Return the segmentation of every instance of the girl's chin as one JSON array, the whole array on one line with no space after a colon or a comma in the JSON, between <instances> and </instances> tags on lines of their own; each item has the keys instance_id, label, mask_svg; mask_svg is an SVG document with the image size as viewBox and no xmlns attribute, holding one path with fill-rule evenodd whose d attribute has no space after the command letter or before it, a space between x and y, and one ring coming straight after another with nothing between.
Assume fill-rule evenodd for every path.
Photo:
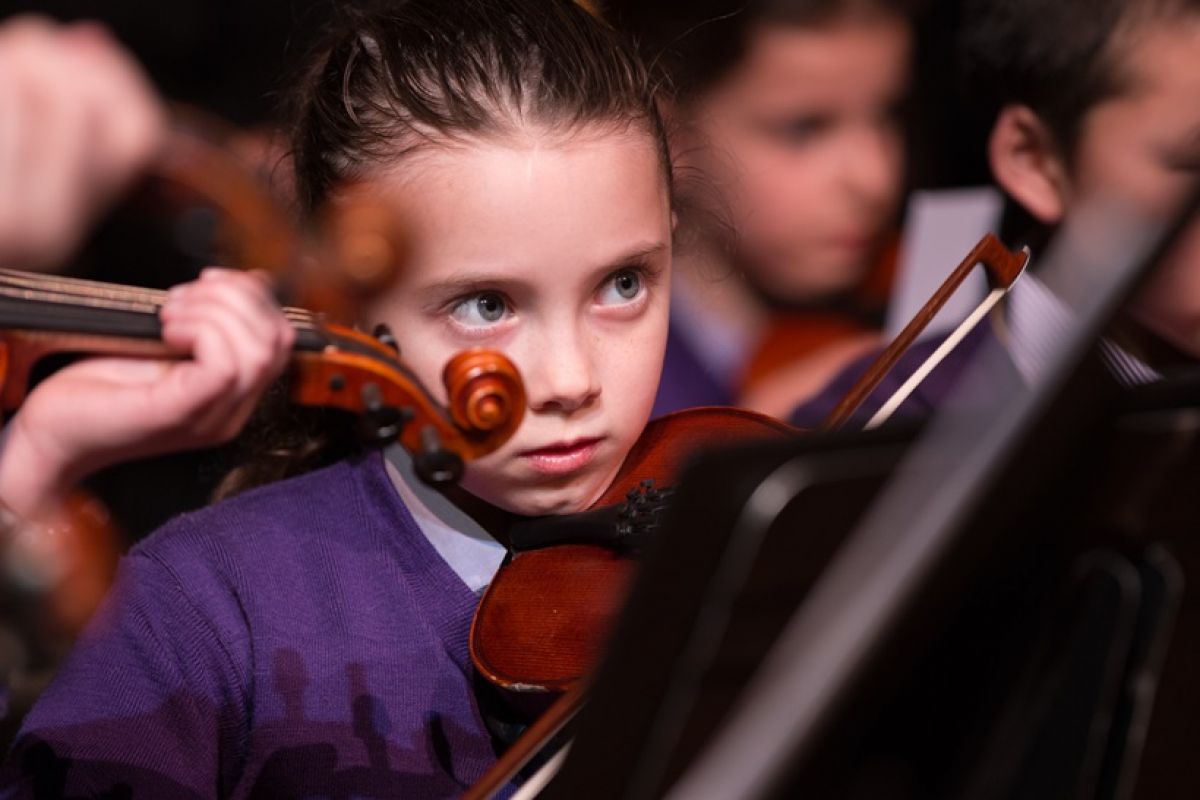
<instances>
[{"instance_id":1,"label":"girl's chin","mask_svg":"<svg viewBox=\"0 0 1200 800\"><path fill-rule=\"evenodd\" d=\"M481 487L472 487L464 484L464 487L480 498L506 511L525 516L542 516L568 514L586 510L592 505L593 498L598 492L589 486L572 485L565 487L535 487L507 488L497 491L489 491Z\"/></svg>"},{"instance_id":2,"label":"girl's chin","mask_svg":"<svg viewBox=\"0 0 1200 800\"><path fill-rule=\"evenodd\" d=\"M540 516L570 514L586 510L590 505L586 498L577 492L571 492L569 496L559 492L533 490L527 493L522 493L508 510L526 516Z\"/></svg>"}]
</instances>

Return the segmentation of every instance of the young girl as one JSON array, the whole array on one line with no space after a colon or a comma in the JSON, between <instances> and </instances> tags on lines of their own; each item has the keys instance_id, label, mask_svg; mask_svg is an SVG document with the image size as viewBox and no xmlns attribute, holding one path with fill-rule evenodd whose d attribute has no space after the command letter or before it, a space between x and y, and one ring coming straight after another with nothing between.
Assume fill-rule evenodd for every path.
<instances>
[{"instance_id":1,"label":"young girl","mask_svg":"<svg viewBox=\"0 0 1200 800\"><path fill-rule=\"evenodd\" d=\"M894 0L760 0L730 3L719 0L668 0L653 3L613 0L605 5L615 23L635 36L646 59L662 68L671 89L669 124L678 175L699 178L700 192L718 201L717 213L728 218L735 240L731 249L713 241L685 239L678 254L670 340L656 414L693 405L738 403L783 415L803 396L820 388L842 365L878 343L877 329L887 296L894 248L890 238L903 186L903 142L898 109L907 94L911 32L905 3Z\"/></svg>"},{"instance_id":2,"label":"young girl","mask_svg":"<svg viewBox=\"0 0 1200 800\"><path fill-rule=\"evenodd\" d=\"M344 180L372 180L387 191L406 225L408 260L396 286L369 308L365 322L388 322L418 377L433 388L449 355L470 345L500 348L515 361L525 381L529 410L515 437L497 452L468 465L463 484L475 506L531 515L583 510L605 489L650 415L665 344L671 252L670 175L665 143L648 81L638 61L602 23L568 0L411 0L345 14L345 23L315 58L300 91L295 157L300 196L310 208L333 198ZM502 548L445 497L409 479L403 458L394 467L374 453L257 490L174 521L124 559L114 592L28 720L7 766L13 792L87 793L134 789L137 796L452 796L469 786L495 757L473 693L466 634L479 591L502 556Z\"/></svg>"}]
</instances>

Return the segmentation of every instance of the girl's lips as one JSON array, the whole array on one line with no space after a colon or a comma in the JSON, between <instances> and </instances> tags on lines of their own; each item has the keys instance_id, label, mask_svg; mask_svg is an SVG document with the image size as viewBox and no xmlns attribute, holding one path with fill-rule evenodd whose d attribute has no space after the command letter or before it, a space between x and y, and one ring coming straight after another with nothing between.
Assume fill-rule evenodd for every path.
<instances>
[{"instance_id":1,"label":"girl's lips","mask_svg":"<svg viewBox=\"0 0 1200 800\"><path fill-rule=\"evenodd\" d=\"M601 438L585 438L566 443L557 443L546 447L523 451L518 455L523 459L536 471L549 475L559 475L571 473L588 465L594 459Z\"/></svg>"}]
</instances>

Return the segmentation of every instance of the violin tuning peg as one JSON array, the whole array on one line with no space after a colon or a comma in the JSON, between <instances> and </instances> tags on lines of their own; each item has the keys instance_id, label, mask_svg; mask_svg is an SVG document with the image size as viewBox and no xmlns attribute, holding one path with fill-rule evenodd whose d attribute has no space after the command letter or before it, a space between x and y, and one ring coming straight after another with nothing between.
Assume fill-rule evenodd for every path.
<instances>
[{"instance_id":1,"label":"violin tuning peg","mask_svg":"<svg viewBox=\"0 0 1200 800\"><path fill-rule=\"evenodd\" d=\"M413 413L410 409L387 405L383 401L382 392L377 384L370 383L363 386L362 395L364 410L360 424L364 439L373 444L389 444L399 438L404 426L413 418Z\"/></svg>"},{"instance_id":2,"label":"violin tuning peg","mask_svg":"<svg viewBox=\"0 0 1200 800\"><path fill-rule=\"evenodd\" d=\"M443 485L457 482L461 477L463 470L463 461L457 454L443 447L437 430L431 426L423 429L421 433L421 452L414 455L414 466L417 473L423 480L433 485Z\"/></svg>"},{"instance_id":3,"label":"violin tuning peg","mask_svg":"<svg viewBox=\"0 0 1200 800\"><path fill-rule=\"evenodd\" d=\"M400 349L398 341L389 327L385 323L380 323L373 329L373 335L378 341L392 349L396 355L400 355Z\"/></svg>"},{"instance_id":4,"label":"violin tuning peg","mask_svg":"<svg viewBox=\"0 0 1200 800\"><path fill-rule=\"evenodd\" d=\"M388 406L365 412L361 419L361 427L364 438L370 443L384 445L389 444L397 440L402 432L405 424L412 419L412 412L407 409Z\"/></svg>"}]
</instances>

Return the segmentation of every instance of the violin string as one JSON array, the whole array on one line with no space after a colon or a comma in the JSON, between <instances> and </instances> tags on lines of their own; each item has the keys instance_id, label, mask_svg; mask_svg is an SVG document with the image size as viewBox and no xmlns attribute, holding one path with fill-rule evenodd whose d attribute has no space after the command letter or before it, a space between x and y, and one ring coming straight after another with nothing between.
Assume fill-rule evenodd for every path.
<instances>
[{"instance_id":1,"label":"violin string","mask_svg":"<svg viewBox=\"0 0 1200 800\"><path fill-rule=\"evenodd\" d=\"M157 314L168 295L166 291L141 287L130 287L84 279L59 276L45 276L0 268L0 295L37 302L48 302L146 314ZM285 317L298 329L318 328L316 316L308 310L294 307L282 307Z\"/></svg>"},{"instance_id":2,"label":"violin string","mask_svg":"<svg viewBox=\"0 0 1200 800\"><path fill-rule=\"evenodd\" d=\"M33 302L54 303L82 307L146 314L156 314L159 307L154 304L127 300L123 301L101 297L87 297L74 293L64 293L52 290L20 286L12 286L0 285L0 295L11 298Z\"/></svg>"},{"instance_id":3,"label":"violin string","mask_svg":"<svg viewBox=\"0 0 1200 800\"><path fill-rule=\"evenodd\" d=\"M47 289L71 296L75 296L90 300L101 298L136 302L159 307L164 301L168 293L163 290L119 285L85 279L60 276L45 276L17 271L0 269L0 277L10 284L31 289ZM308 310L294 307L283 307L283 313L290 319L298 321L315 321L315 315Z\"/></svg>"},{"instance_id":4,"label":"violin string","mask_svg":"<svg viewBox=\"0 0 1200 800\"><path fill-rule=\"evenodd\" d=\"M48 276L9 270L0 270L0 276L5 284L32 290L48 291L66 295L93 298L123 299L128 301L153 302L155 290L141 289L97 282L84 279L59 276Z\"/></svg>"},{"instance_id":5,"label":"violin string","mask_svg":"<svg viewBox=\"0 0 1200 800\"><path fill-rule=\"evenodd\" d=\"M99 297L161 305L168 293L163 290L107 283L85 279L61 276L46 276L11 270L0 269L0 276L11 284L33 289L45 289L92 299ZM293 307L286 307L282 310L289 316L299 319L313 319L313 314L307 310Z\"/></svg>"}]
</instances>

